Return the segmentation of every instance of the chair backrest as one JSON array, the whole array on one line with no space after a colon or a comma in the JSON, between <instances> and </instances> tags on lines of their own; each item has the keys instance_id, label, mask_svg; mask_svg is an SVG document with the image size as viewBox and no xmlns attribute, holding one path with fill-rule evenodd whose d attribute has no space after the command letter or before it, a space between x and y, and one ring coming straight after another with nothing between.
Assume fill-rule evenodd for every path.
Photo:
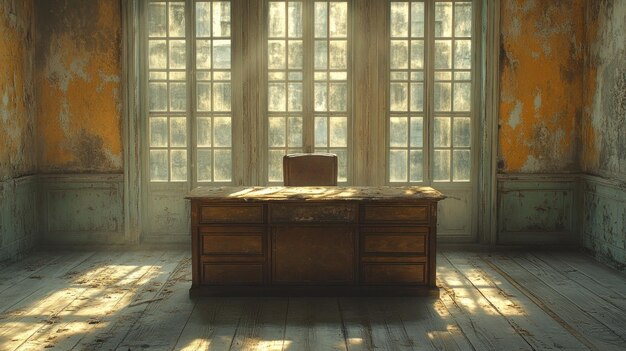
<instances>
[{"instance_id":1,"label":"chair backrest","mask_svg":"<svg viewBox=\"0 0 626 351\"><path fill-rule=\"evenodd\" d=\"M299 154L288 154L283 157L283 177L285 186L337 186L337 175L338 163L336 154L322 153L313 153L307 154L301 153Z\"/></svg>"}]
</instances>

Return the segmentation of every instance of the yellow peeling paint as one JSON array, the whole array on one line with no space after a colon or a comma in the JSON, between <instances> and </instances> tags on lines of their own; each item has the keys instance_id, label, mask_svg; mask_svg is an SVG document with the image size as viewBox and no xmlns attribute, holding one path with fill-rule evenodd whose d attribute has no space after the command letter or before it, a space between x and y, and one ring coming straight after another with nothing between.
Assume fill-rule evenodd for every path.
<instances>
[{"instance_id":1,"label":"yellow peeling paint","mask_svg":"<svg viewBox=\"0 0 626 351\"><path fill-rule=\"evenodd\" d=\"M121 36L120 3L116 1L100 1L80 2L83 7L93 6L96 18L89 23L79 14L64 13L62 21L49 24L43 29L51 29L53 33L46 33L50 39L48 43L38 43L38 48L43 46L46 50L43 56L44 64L37 68L38 94L38 133L41 141L39 165L43 171L114 172L122 171L121 102L121 50ZM54 1L66 6L68 0ZM72 7L68 6L64 11L72 11Z\"/></svg>"},{"instance_id":2,"label":"yellow peeling paint","mask_svg":"<svg viewBox=\"0 0 626 351\"><path fill-rule=\"evenodd\" d=\"M584 48L584 20L585 0L559 1L507 0L502 3L501 14L502 38L501 71L500 86L501 90L500 119L500 158L503 163L501 171L514 173L519 172L536 173L574 171L577 166L577 122L582 112L582 92Z\"/></svg>"},{"instance_id":3,"label":"yellow peeling paint","mask_svg":"<svg viewBox=\"0 0 626 351\"><path fill-rule=\"evenodd\" d=\"M32 1L0 2L0 180L8 179L35 172L36 167L34 126L35 122L33 106L32 71L32 65L34 53L33 37L34 10Z\"/></svg>"}]
</instances>

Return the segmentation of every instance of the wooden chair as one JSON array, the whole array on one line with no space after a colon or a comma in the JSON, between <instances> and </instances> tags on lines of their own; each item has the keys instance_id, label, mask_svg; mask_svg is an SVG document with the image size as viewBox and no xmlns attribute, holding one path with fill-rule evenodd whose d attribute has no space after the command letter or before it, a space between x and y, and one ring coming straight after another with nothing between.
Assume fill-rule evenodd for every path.
<instances>
[{"instance_id":1,"label":"wooden chair","mask_svg":"<svg viewBox=\"0 0 626 351\"><path fill-rule=\"evenodd\" d=\"M285 186L337 186L337 177L338 163L336 154L322 153L310 153L308 154L300 153L298 154L288 154L283 157L283 174Z\"/></svg>"}]
</instances>

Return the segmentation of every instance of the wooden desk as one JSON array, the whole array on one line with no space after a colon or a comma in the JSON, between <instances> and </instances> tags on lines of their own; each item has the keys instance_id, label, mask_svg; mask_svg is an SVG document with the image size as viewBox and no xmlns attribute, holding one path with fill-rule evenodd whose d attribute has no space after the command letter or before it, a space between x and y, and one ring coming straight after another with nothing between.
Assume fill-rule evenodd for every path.
<instances>
[{"instance_id":1,"label":"wooden desk","mask_svg":"<svg viewBox=\"0 0 626 351\"><path fill-rule=\"evenodd\" d=\"M435 277L437 212L437 202L445 197L439 192L429 187L199 187L190 192L186 198L191 200L192 228L192 294L213 295L414 295L438 294Z\"/></svg>"}]
</instances>

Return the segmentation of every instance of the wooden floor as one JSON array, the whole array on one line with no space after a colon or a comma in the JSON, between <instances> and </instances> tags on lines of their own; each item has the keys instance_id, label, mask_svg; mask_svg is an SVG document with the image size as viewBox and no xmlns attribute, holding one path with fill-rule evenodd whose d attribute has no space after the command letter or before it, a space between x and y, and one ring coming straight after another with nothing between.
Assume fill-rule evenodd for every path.
<instances>
[{"instance_id":1,"label":"wooden floor","mask_svg":"<svg viewBox=\"0 0 626 351\"><path fill-rule=\"evenodd\" d=\"M186 251L96 252L36 253L27 259L0 269L0 350L288 350L626 350L626 275L606 267L580 254L566 253L476 253L453 251L440 252L438 258L438 281L441 288L441 298L204 298L192 300L187 296L190 283L190 258Z\"/></svg>"}]
</instances>

